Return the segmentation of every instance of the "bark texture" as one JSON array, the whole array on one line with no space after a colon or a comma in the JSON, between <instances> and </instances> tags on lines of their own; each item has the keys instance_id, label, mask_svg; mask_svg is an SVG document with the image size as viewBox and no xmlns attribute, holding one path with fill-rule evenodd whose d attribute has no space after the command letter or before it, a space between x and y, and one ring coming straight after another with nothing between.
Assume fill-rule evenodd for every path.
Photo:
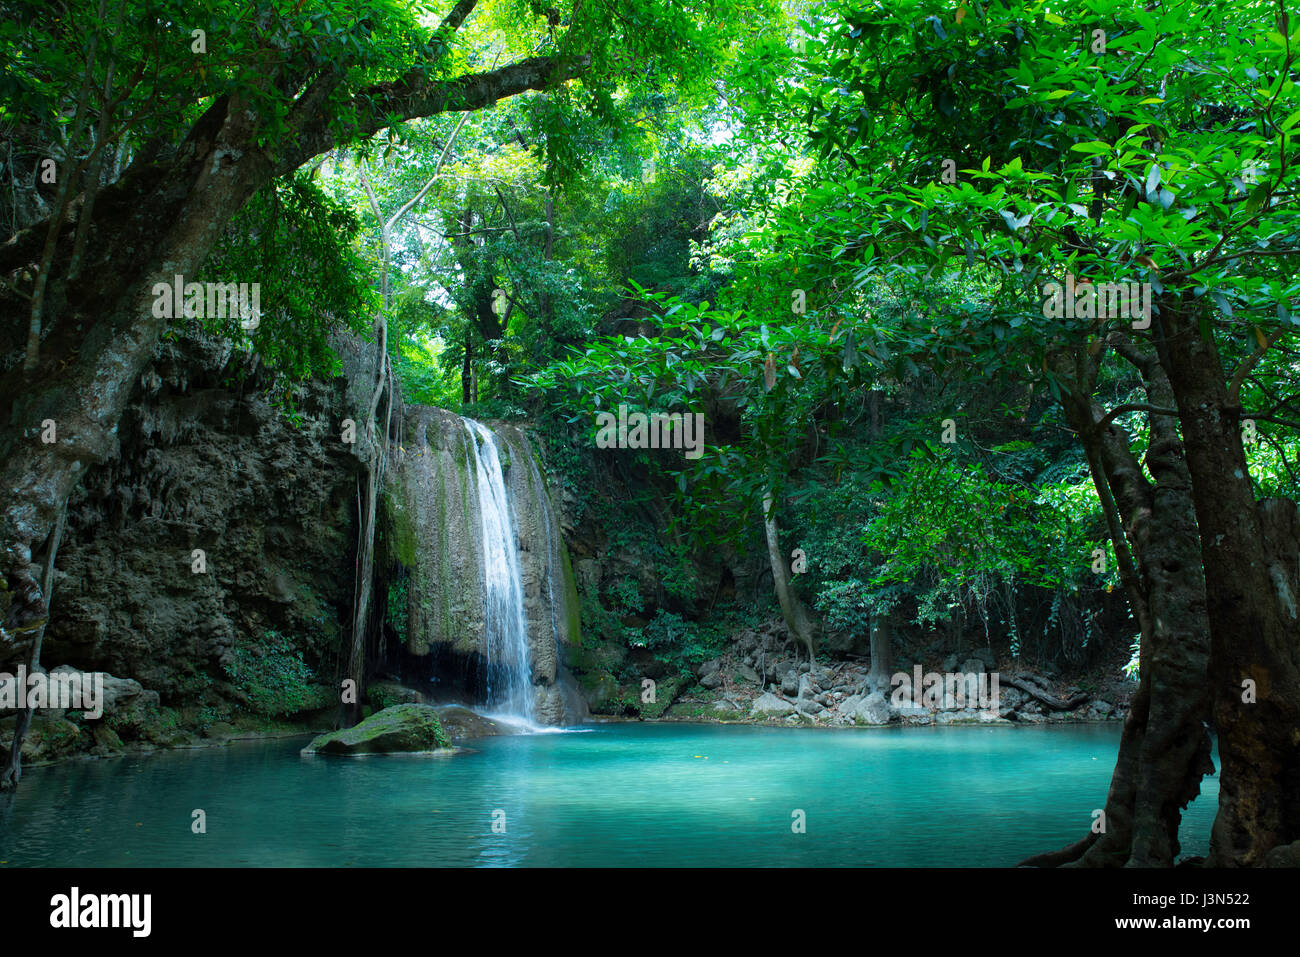
<instances>
[{"instance_id":1,"label":"bark texture","mask_svg":"<svg viewBox=\"0 0 1300 957\"><path fill-rule=\"evenodd\" d=\"M1075 387L1065 392L1063 402L1068 420L1080 434L1104 505L1123 526L1113 542L1141 634L1140 679L1123 732L1118 757L1105 805L1105 830L1060 851L1032 858L1024 863L1042 867L1073 863L1085 866L1172 866L1180 850L1177 835L1182 809L1199 794L1200 779L1213 770L1205 721L1209 714L1208 676L1209 635L1190 476L1184 462L1176 422L1172 416L1150 415L1151 434L1145 464L1155 482L1150 481L1132 452L1129 434L1112 423L1100 426L1105 413L1091 397L1097 370L1096 360L1082 351L1057 357L1057 372ZM1137 369L1153 407L1168 408L1171 400L1169 383L1153 353L1116 334L1109 343Z\"/></svg>"},{"instance_id":2,"label":"bark texture","mask_svg":"<svg viewBox=\"0 0 1300 957\"><path fill-rule=\"evenodd\" d=\"M1215 866L1257 866L1275 848L1300 840L1300 626L1295 607L1294 572L1284 567L1298 547L1294 502L1257 504L1245 459L1238 408L1230 404L1226 377L1213 336L1200 333L1197 302L1188 297L1162 304L1158 346L1179 411L1200 536L1211 636L1210 671L1222 769L1219 810L1212 832L1209 863ZM1250 681L1254 700L1244 690Z\"/></svg>"}]
</instances>

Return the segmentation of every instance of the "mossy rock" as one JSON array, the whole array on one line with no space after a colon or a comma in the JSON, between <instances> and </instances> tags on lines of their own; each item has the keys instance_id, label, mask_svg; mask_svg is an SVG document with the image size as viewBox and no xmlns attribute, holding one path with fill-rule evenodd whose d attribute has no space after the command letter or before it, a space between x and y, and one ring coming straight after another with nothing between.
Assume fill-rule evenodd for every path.
<instances>
[{"instance_id":1,"label":"mossy rock","mask_svg":"<svg viewBox=\"0 0 1300 957\"><path fill-rule=\"evenodd\" d=\"M220 740L232 737L236 734L236 729L232 724L226 721L217 720L210 725L203 731L203 736L209 739Z\"/></svg>"},{"instance_id":2,"label":"mossy rock","mask_svg":"<svg viewBox=\"0 0 1300 957\"><path fill-rule=\"evenodd\" d=\"M617 671L623 664L627 656L627 650L611 644L602 642L594 646L583 646L569 645L562 649L565 662L572 671L593 673Z\"/></svg>"},{"instance_id":3,"label":"mossy rock","mask_svg":"<svg viewBox=\"0 0 1300 957\"><path fill-rule=\"evenodd\" d=\"M643 718L657 718L661 717L676 697L685 683L685 679L679 676L662 679L657 682L655 688L655 702L645 702L638 698L640 713Z\"/></svg>"},{"instance_id":4,"label":"mossy rock","mask_svg":"<svg viewBox=\"0 0 1300 957\"><path fill-rule=\"evenodd\" d=\"M434 708L419 704L399 704L381 710L353 727L320 735L302 750L301 754L356 754L433 752L454 750Z\"/></svg>"},{"instance_id":5,"label":"mossy rock","mask_svg":"<svg viewBox=\"0 0 1300 957\"><path fill-rule=\"evenodd\" d=\"M408 703L423 704L423 695L417 690L406 687L397 682L390 681L374 682L366 687L366 695L369 703L378 711L395 705Z\"/></svg>"},{"instance_id":6,"label":"mossy rock","mask_svg":"<svg viewBox=\"0 0 1300 957\"><path fill-rule=\"evenodd\" d=\"M22 758L25 763L42 763L69 756L76 750L81 729L75 724L62 717L38 716L34 717L22 744ZM15 715L0 721L0 752L7 757L10 750L17 720Z\"/></svg>"},{"instance_id":7,"label":"mossy rock","mask_svg":"<svg viewBox=\"0 0 1300 957\"><path fill-rule=\"evenodd\" d=\"M104 722L96 722L91 727L91 731L95 744L91 753L103 756L120 753L125 750L125 746L115 731Z\"/></svg>"},{"instance_id":8,"label":"mossy rock","mask_svg":"<svg viewBox=\"0 0 1300 957\"><path fill-rule=\"evenodd\" d=\"M577 679L590 710L594 713L604 713L613 714L622 713L622 708L619 704L620 687L611 673L603 670L579 674Z\"/></svg>"},{"instance_id":9,"label":"mossy rock","mask_svg":"<svg viewBox=\"0 0 1300 957\"><path fill-rule=\"evenodd\" d=\"M149 710L139 738L158 747L168 748L185 746L197 743L197 736L189 729L197 720L194 709L186 709L185 715L170 706Z\"/></svg>"}]
</instances>

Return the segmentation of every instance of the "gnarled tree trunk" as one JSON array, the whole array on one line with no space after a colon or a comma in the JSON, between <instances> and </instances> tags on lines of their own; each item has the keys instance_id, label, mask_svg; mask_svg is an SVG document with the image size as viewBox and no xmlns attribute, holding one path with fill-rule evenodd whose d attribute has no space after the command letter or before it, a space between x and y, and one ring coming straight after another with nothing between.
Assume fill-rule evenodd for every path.
<instances>
[{"instance_id":1,"label":"gnarled tree trunk","mask_svg":"<svg viewBox=\"0 0 1300 957\"><path fill-rule=\"evenodd\" d=\"M1300 614L1297 610L1294 576L1275 572L1280 558L1297 552L1294 503L1257 506L1242 443L1239 409L1230 400L1227 381L1213 336L1202 336L1198 324L1200 304L1185 293L1181 299L1162 303L1158 346L1179 410L1200 535L1211 635L1210 677L1222 768L1219 809L1213 828L1208 863L1214 866L1254 866L1262 863L1272 849L1300 841Z\"/></svg>"},{"instance_id":2,"label":"gnarled tree trunk","mask_svg":"<svg viewBox=\"0 0 1300 957\"><path fill-rule=\"evenodd\" d=\"M1177 836L1183 808L1198 795L1202 776L1213 771L1207 730L1209 637L1190 478L1183 460L1176 420L1166 415L1152 415L1146 465L1156 482L1150 483L1130 449L1129 435L1112 423L1099 428L1104 412L1089 398L1096 375L1095 361L1081 353L1057 357L1058 373L1075 387L1063 395L1067 420L1080 433L1109 521L1122 520L1123 529L1111 529L1116 552L1141 634L1139 685L1131 703L1104 808L1105 830L1060 851L1032 858L1024 863L1045 867L1078 862L1082 866L1172 866L1180 850ZM1151 404L1160 409L1170 407L1169 383L1153 356L1117 334L1110 343L1140 371Z\"/></svg>"}]
</instances>

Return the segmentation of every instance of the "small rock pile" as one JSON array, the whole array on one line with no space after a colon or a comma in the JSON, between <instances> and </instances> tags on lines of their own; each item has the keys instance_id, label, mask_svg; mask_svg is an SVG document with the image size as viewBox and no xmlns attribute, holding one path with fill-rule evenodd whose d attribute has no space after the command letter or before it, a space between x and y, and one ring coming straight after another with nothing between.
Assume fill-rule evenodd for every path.
<instances>
[{"instance_id":1,"label":"small rock pile","mask_svg":"<svg viewBox=\"0 0 1300 957\"><path fill-rule=\"evenodd\" d=\"M1057 709L1043 700L1070 701L1083 695L1078 687L1062 687L1050 677L1025 670L999 671L1000 686L996 708L969 707L946 688L934 700L922 699L922 688L915 688L916 704L895 693L889 678L873 679L866 661L850 661L828 664L799 661L798 648L781 620L776 619L739 635L728 652L697 667L698 682L708 695L682 697L677 704L687 706L711 700L715 716L723 720L777 721L834 726L883 725L895 722L906 724L996 723L1020 722L1029 723L1123 719L1127 694L1111 695L1119 704L1092 695L1072 709ZM955 654L921 671L982 676L999 670L996 655L982 650L960 660ZM1032 693L1005 684L1007 678L1032 689ZM910 677L913 671L900 667Z\"/></svg>"}]
</instances>

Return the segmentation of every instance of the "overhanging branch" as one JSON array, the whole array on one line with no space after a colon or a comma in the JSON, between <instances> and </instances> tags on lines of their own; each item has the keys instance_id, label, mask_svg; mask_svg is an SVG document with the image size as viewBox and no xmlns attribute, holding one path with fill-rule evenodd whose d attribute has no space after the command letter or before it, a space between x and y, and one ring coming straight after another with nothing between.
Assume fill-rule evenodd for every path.
<instances>
[{"instance_id":1,"label":"overhanging branch","mask_svg":"<svg viewBox=\"0 0 1300 957\"><path fill-rule=\"evenodd\" d=\"M341 121L337 130L331 128L330 117L319 110L299 110L297 104L292 112L300 117L296 132L285 137L288 143L276 166L276 174L291 172L312 157L333 147L340 141L363 139L390 124L394 116L403 121L453 111L473 111L526 91L550 88L582 75L591 67L591 56L583 55L576 57L533 57L488 72L465 75L449 81L429 81L418 71L412 71L401 79L370 87L357 93L339 112L353 119Z\"/></svg>"}]
</instances>

